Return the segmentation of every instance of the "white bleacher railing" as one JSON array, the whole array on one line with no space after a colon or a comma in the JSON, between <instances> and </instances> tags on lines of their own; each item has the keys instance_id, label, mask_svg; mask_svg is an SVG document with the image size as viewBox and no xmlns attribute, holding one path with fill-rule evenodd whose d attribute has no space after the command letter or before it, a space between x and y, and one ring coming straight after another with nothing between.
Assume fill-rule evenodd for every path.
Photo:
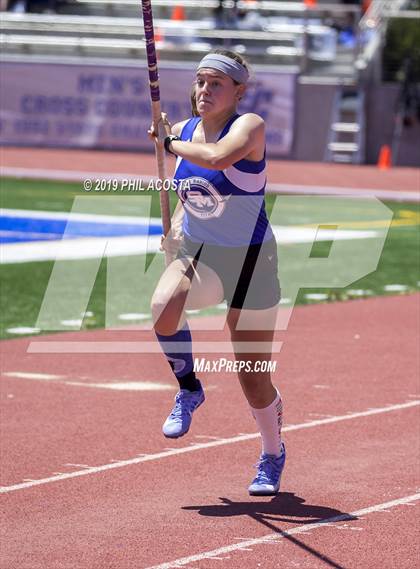
<instances>
[{"instance_id":1,"label":"white bleacher railing","mask_svg":"<svg viewBox=\"0 0 420 569\"><path fill-rule=\"evenodd\" d=\"M274 62L301 65L304 60L304 37L312 36L320 38L335 35L329 26L309 22L303 23L279 21L267 24L265 31L256 30L216 29L213 20L185 20L181 23L173 20L156 18L155 29L161 38L157 43L163 57L167 57L175 44L178 51L177 56L184 57L188 56L187 52L208 51L216 42L231 46L257 57L271 59L270 63ZM5 51L11 53L14 44L17 49L26 52L35 52L37 47L50 47L50 53L56 40L57 50L61 54L60 43L64 47L73 47L80 53L86 54L90 44L95 51L101 35L106 36L105 41L112 38L113 45L109 44L110 51L115 54L119 50L129 50L144 51L145 47L142 28L139 24L139 18L95 16L79 16L40 14L25 14L3 13L1 27L4 32L0 40ZM324 56L320 50L312 57L326 60L334 58L334 53ZM62 43L60 37L67 37Z\"/></svg>"},{"instance_id":2,"label":"white bleacher railing","mask_svg":"<svg viewBox=\"0 0 420 569\"><path fill-rule=\"evenodd\" d=\"M155 27L162 39L158 43L163 58L170 56L175 44L178 56L188 58L188 51L205 51L219 40L227 46L237 47L246 55L252 44L250 56L257 56L262 63L265 56L268 63L293 63L305 71L311 62L332 63L336 55L336 31L321 22L326 14L341 16L352 13L356 24L361 14L360 5L346 5L334 3L320 3L309 9L304 2L282 2L261 0L257 2L238 2L238 6L248 11L255 10L264 14L277 14L285 17L266 17L266 23L261 30L216 29L212 17L179 21L156 17ZM60 38L67 38L61 45L82 49L78 53L88 54L90 44L95 51L102 34L105 43L111 39L116 45L109 45L110 51L115 54L120 50L145 51L140 14L136 17L98 16L92 15L74 16L62 14L24 14L2 13L1 24L3 33L1 42L7 54L13 52L13 43L24 52L35 51L36 46L49 46L52 55L54 43L49 38L55 37L59 54ZM348 61L349 73L367 66L380 43L379 34L371 32L380 29L386 10L402 7L407 0L373 0L370 10L360 22L358 36L364 40L362 48L355 47ZM218 0L152 0L157 8L171 8L178 6L210 13L219 5ZM139 9L139 0L77 0L76 4L120 7L127 6ZM228 8L233 6L232 0L225 0L224 5ZM317 46L314 50L310 48L312 38ZM34 49L29 45L32 40Z\"/></svg>"},{"instance_id":3,"label":"white bleacher railing","mask_svg":"<svg viewBox=\"0 0 420 569\"><path fill-rule=\"evenodd\" d=\"M95 34L101 33L108 34L135 35L140 38L145 36L137 18L124 18L96 17L91 19L84 16L74 16L34 14L17 15L13 14L2 14L2 28L19 31L48 31L61 33L70 32L90 33ZM182 21L182 28L177 21L158 19L154 19L155 29L175 37L184 37L188 31L204 38L242 40L240 39L275 41L284 37L292 38L305 33L320 33L330 28L321 24L277 23L272 26L267 26L267 31L249 30L214 29L209 21Z\"/></svg>"},{"instance_id":4,"label":"white bleacher railing","mask_svg":"<svg viewBox=\"0 0 420 569\"><path fill-rule=\"evenodd\" d=\"M303 13L309 11L313 13L334 11L338 13L361 12L356 0L354 5L350 4L344 5L337 2L323 3L309 8L303 1L287 2L259 0L255 1L237 1L237 8L247 11L274 12L286 14L291 13ZM187 9L207 10L216 9L219 5L219 0L153 0L153 8L172 8L177 6L181 6ZM75 0L75 4L86 5L91 5L115 7L130 7L139 8L139 0ZM234 4L233 0L224 0L222 5L226 8L233 8Z\"/></svg>"},{"instance_id":5,"label":"white bleacher railing","mask_svg":"<svg viewBox=\"0 0 420 569\"><path fill-rule=\"evenodd\" d=\"M397 15L399 11L405 8L408 4L410 0L373 0L366 12L359 22L359 53L354 65L359 70L363 70L367 68L377 52L382 43L387 23L390 17Z\"/></svg>"}]
</instances>

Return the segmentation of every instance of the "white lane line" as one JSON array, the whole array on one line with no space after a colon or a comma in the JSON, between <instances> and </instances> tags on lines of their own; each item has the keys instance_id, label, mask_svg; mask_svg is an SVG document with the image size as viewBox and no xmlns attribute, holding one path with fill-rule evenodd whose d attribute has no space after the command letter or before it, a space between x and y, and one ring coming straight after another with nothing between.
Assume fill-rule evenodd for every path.
<instances>
[{"instance_id":1,"label":"white lane line","mask_svg":"<svg viewBox=\"0 0 420 569\"><path fill-rule=\"evenodd\" d=\"M196 451L255 439L260 437L260 433L251 433L203 443L195 444L185 447L166 450L158 453L135 457L131 459L123 460L86 469L63 474L58 476L51 476L47 478L0 487L0 494L7 493L31 487L97 473L141 463L157 460ZM410 408L420 405L420 400L385 406L383 407L370 409L366 411L352 413L324 419L316 420L294 425L288 425L283 428L283 432L292 431L320 426L358 418Z\"/></svg>"},{"instance_id":2,"label":"white lane line","mask_svg":"<svg viewBox=\"0 0 420 569\"><path fill-rule=\"evenodd\" d=\"M267 192L279 194L307 194L336 195L346 197L352 197L369 198L374 197L400 201L420 202L420 193L414 190L410 191L364 188L324 186L316 186L304 184L286 184L274 183L267 185ZM25 179L57 180L64 181L81 182L86 179L97 180L95 179L114 180L143 180L145 184L156 177L149 174L81 171L71 170L60 170L7 166L2 166L0 170L0 175L4 177L13 177Z\"/></svg>"},{"instance_id":3,"label":"white lane line","mask_svg":"<svg viewBox=\"0 0 420 569\"><path fill-rule=\"evenodd\" d=\"M269 542L276 542L293 535L299 534L314 530L323 527L331 527L332 524L343 521L353 520L369 514L382 511L410 503L414 502L420 499L420 493L417 493L384 503L378 504L359 510L347 514L347 513L322 520L319 522L305 524L287 531L278 530L278 533L273 533L260 537L225 546L217 549L178 559L150 567L146 569L167 569L185 566L191 563L201 561L204 559L212 559L225 554L236 551L248 550L247 547L252 547Z\"/></svg>"},{"instance_id":4,"label":"white lane line","mask_svg":"<svg viewBox=\"0 0 420 569\"><path fill-rule=\"evenodd\" d=\"M161 354L161 348L157 341L146 341L142 342L136 341L47 341L38 340L30 342L27 349L27 353L39 353L48 354L57 353L61 354L78 353L103 353L107 354L114 353L122 354L133 353L157 353ZM194 341L194 353L234 353L231 341L206 341L206 342ZM280 352L283 342L274 342L269 344L266 342L253 342L252 347L253 353L267 353L267 348L274 352ZM236 342L236 352L249 353L250 347L249 342ZM183 348L174 346L172 351L182 353ZM153 327L150 323L150 331Z\"/></svg>"},{"instance_id":5,"label":"white lane line","mask_svg":"<svg viewBox=\"0 0 420 569\"><path fill-rule=\"evenodd\" d=\"M10 372L3 372L2 375L8 377L26 379L40 380L44 381L53 380L60 380L65 379L65 376L58 375L29 372L12 371Z\"/></svg>"},{"instance_id":6,"label":"white lane line","mask_svg":"<svg viewBox=\"0 0 420 569\"><path fill-rule=\"evenodd\" d=\"M120 391L159 391L166 390L173 391L175 387L171 384L159 384L161 383L142 381L144 382L124 382L102 383L87 383L71 381L66 381L65 384L67 385L88 388L104 389Z\"/></svg>"},{"instance_id":7,"label":"white lane line","mask_svg":"<svg viewBox=\"0 0 420 569\"><path fill-rule=\"evenodd\" d=\"M58 180L62 181L81 182L86 179L90 179L94 180L98 179L111 180L115 179L121 181L127 179L134 180L142 179L147 180L156 178L153 176L144 174L126 173L114 173L68 170L63 170L44 168L15 167L13 166L2 166L0 169L0 175L4 177L13 177L25 179Z\"/></svg>"},{"instance_id":8,"label":"white lane line","mask_svg":"<svg viewBox=\"0 0 420 569\"><path fill-rule=\"evenodd\" d=\"M149 391L172 390L174 389L173 384L166 384L149 381L131 381L119 382L97 383L90 383L67 380L66 376L27 372L11 371L13 372L5 372L1 375L8 377L33 380L46 381L56 381L67 385L80 387L115 390L120 391Z\"/></svg>"}]
</instances>

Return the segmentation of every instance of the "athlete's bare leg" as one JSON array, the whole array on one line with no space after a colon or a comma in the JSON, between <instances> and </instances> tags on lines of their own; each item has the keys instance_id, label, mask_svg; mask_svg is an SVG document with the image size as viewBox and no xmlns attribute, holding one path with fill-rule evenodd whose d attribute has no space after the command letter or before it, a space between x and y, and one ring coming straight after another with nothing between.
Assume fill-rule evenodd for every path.
<instances>
[{"instance_id":1,"label":"athlete's bare leg","mask_svg":"<svg viewBox=\"0 0 420 569\"><path fill-rule=\"evenodd\" d=\"M223 287L217 274L209 267L199 262L195 269L187 259L176 259L166 269L161 277L153 295L151 304L154 327L157 333L167 336L174 334L178 330L182 328L185 323L185 309L199 309L219 304L223 299Z\"/></svg>"},{"instance_id":2,"label":"athlete's bare leg","mask_svg":"<svg viewBox=\"0 0 420 569\"><path fill-rule=\"evenodd\" d=\"M266 310L250 310L230 308L227 319L231 334L231 338L235 353L236 361L250 361L252 366L257 361L272 361L272 347L277 311L277 306ZM277 392L271 381L271 375L269 371L261 372L248 372L241 370L238 374L242 389L251 407L255 409L262 409L271 404L276 397ZM242 351L247 342L250 346L257 343L264 343L264 351L255 353ZM247 320L249 324L248 329L235 329L245 327ZM237 325L240 318L240 326Z\"/></svg>"}]
</instances>

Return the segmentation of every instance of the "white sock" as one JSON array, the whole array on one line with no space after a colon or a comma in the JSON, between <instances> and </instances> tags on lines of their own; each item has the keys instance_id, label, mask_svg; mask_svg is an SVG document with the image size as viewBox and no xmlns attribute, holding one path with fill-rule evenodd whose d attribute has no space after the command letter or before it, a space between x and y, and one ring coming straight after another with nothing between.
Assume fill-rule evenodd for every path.
<instances>
[{"instance_id":1,"label":"white sock","mask_svg":"<svg viewBox=\"0 0 420 569\"><path fill-rule=\"evenodd\" d=\"M273 402L265 408L261 409L256 409L251 407L251 410L261 434L262 440L262 452L268 454L279 456L281 455L281 434L283 409L282 400L279 392L276 388L277 395Z\"/></svg>"}]
</instances>

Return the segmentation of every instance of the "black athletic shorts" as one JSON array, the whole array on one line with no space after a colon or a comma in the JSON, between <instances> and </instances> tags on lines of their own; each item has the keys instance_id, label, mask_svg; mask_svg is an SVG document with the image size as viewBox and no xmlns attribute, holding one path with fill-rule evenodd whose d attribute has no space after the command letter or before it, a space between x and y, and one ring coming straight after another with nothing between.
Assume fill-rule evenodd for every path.
<instances>
[{"instance_id":1,"label":"black athletic shorts","mask_svg":"<svg viewBox=\"0 0 420 569\"><path fill-rule=\"evenodd\" d=\"M278 263L276 242L274 238L261 244L251 245L247 247L226 247L194 242L184 236L183 241L178 251L177 258L193 258L193 264L203 263L215 271L219 277L223 286L225 299L229 307L249 309L266 309L278 304L281 297L280 286L278 276Z\"/></svg>"}]
</instances>

